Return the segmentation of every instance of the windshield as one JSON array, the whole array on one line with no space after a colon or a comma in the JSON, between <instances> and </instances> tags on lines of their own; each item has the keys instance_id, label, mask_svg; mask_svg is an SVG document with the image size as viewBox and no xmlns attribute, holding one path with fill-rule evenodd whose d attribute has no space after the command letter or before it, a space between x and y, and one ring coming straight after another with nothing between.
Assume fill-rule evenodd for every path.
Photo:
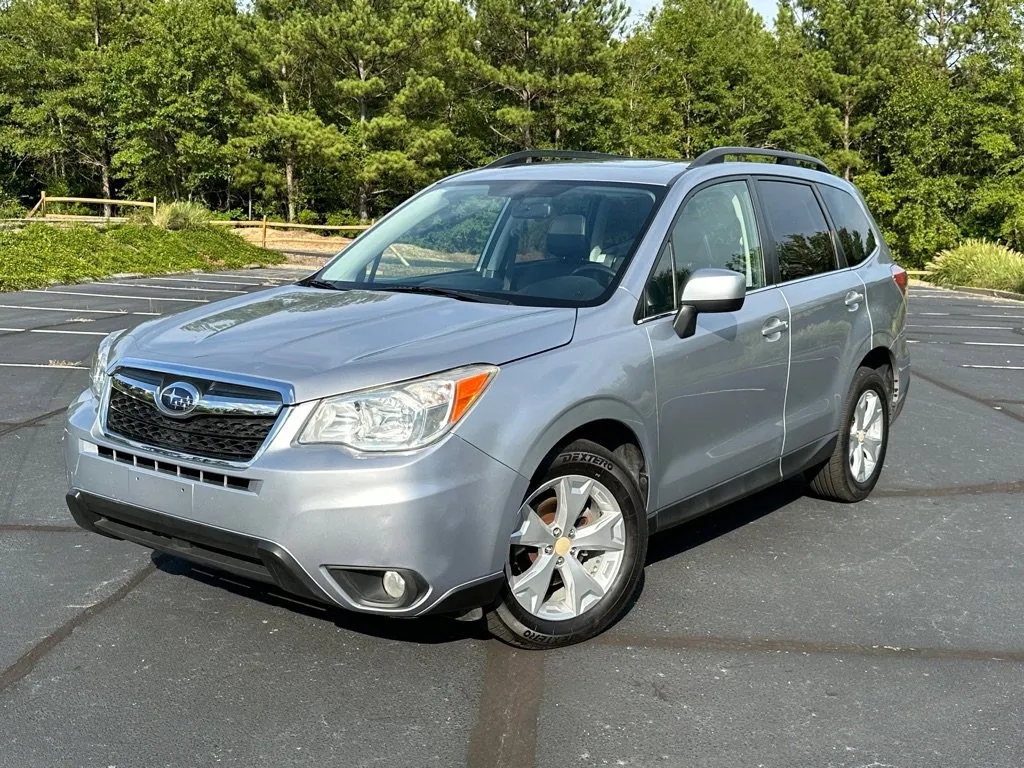
<instances>
[{"instance_id":1,"label":"windshield","mask_svg":"<svg viewBox=\"0 0 1024 768\"><path fill-rule=\"evenodd\" d=\"M585 306L607 299L625 268L661 197L659 188L633 185L553 181L513 182L448 184L418 195L344 250L315 277L335 287L429 292L509 303L554 306Z\"/></svg>"}]
</instances>

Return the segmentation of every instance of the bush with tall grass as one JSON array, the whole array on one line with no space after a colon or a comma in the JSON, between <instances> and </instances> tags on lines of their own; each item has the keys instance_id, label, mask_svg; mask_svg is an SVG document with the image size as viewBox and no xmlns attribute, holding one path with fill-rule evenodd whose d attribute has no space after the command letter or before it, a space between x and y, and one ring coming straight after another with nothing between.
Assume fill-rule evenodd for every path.
<instances>
[{"instance_id":1,"label":"bush with tall grass","mask_svg":"<svg viewBox=\"0 0 1024 768\"><path fill-rule=\"evenodd\" d=\"M155 226L172 231L178 231L203 228L211 219L211 214L204 206L198 203L189 201L176 201L164 205L160 205L152 216L152 222Z\"/></svg>"},{"instance_id":2,"label":"bush with tall grass","mask_svg":"<svg viewBox=\"0 0 1024 768\"><path fill-rule=\"evenodd\" d=\"M19 231L0 231L0 291L42 287L52 283L73 283L119 273L159 274L172 271L234 269L249 266L281 263L285 259L281 254L256 247L229 231L210 227L172 232L152 226L128 224L102 228L84 226L58 227L36 222Z\"/></svg>"},{"instance_id":3,"label":"bush with tall grass","mask_svg":"<svg viewBox=\"0 0 1024 768\"><path fill-rule=\"evenodd\" d=\"M1024 255L998 243L974 239L967 239L957 247L940 252L926 267L930 272L928 281L945 286L968 286L1024 293Z\"/></svg>"}]
</instances>

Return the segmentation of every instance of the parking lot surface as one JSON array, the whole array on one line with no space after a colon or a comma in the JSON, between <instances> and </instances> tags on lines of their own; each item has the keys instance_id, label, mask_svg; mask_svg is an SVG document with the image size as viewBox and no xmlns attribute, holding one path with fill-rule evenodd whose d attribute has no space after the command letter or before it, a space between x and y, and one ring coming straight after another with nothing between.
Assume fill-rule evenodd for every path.
<instances>
[{"instance_id":1,"label":"parking lot surface","mask_svg":"<svg viewBox=\"0 0 1024 768\"><path fill-rule=\"evenodd\" d=\"M63 409L87 384L88 359L103 333L203 303L292 281L302 274L285 269L117 280L0 295L0 766L461 766L497 768L585 766L894 766L1024 766L1024 460L1024 304L914 286L909 293L913 375L909 401L892 434L885 470L875 494L860 505L835 505L806 496L801 483L790 483L653 538L643 591L634 609L604 636L584 645L547 653L517 652L487 637L477 624L442 620L384 621L330 611L139 547L79 531L65 508L60 440Z\"/></svg>"}]
</instances>

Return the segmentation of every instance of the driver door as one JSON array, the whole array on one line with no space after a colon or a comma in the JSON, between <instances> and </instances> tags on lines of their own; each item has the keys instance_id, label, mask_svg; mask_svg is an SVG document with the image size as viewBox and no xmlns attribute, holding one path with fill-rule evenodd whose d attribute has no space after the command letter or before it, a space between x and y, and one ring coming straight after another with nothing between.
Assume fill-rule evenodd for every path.
<instances>
[{"instance_id":1,"label":"driver door","mask_svg":"<svg viewBox=\"0 0 1024 768\"><path fill-rule=\"evenodd\" d=\"M789 357L787 331L789 311L780 291L767 283L763 251L747 179L734 177L697 188L684 202L648 284L646 328L653 352L659 422L659 473L652 480L659 510L677 504L717 486L716 503L750 489L751 481L762 486L769 473L776 480L783 441L783 419ZM671 327L683 286L695 270L708 267L730 269L746 276L748 289L743 307L737 312L698 314L694 336L681 340ZM677 507L660 526L703 511L700 504Z\"/></svg>"}]
</instances>

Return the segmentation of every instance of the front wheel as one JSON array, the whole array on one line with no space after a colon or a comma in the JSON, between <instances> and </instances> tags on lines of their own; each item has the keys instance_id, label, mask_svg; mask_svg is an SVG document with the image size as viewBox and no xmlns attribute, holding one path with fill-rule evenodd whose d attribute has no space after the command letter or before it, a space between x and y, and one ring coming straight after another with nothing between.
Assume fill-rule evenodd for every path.
<instances>
[{"instance_id":1,"label":"front wheel","mask_svg":"<svg viewBox=\"0 0 1024 768\"><path fill-rule=\"evenodd\" d=\"M530 649L559 647L584 641L604 631L622 612L638 590L647 549L647 530L645 508L634 478L615 456L596 443L582 440L569 444L554 460L543 477L532 487L519 511L519 525L510 538L505 581L499 604L487 616L491 633L509 644Z\"/></svg>"},{"instance_id":2,"label":"front wheel","mask_svg":"<svg viewBox=\"0 0 1024 768\"><path fill-rule=\"evenodd\" d=\"M862 367L857 370L844 406L844 412L836 447L827 464L820 468L811 480L811 489L823 498L844 502L855 502L866 498L876 485L881 472L887 448L890 420L890 401L889 389L879 370Z\"/></svg>"}]
</instances>

